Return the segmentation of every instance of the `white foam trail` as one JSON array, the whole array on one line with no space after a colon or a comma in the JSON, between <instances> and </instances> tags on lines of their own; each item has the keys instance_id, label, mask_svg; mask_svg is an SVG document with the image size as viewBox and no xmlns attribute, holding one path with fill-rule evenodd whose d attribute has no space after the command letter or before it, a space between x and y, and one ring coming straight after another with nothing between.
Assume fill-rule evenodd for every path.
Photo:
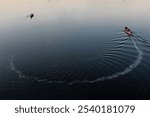
<instances>
[{"instance_id":1,"label":"white foam trail","mask_svg":"<svg viewBox=\"0 0 150 117\"><path fill-rule=\"evenodd\" d=\"M14 64L14 58L12 55L10 62L9 66L10 64L10 69L16 73L20 79L24 79L31 80L29 79L33 80L37 80L35 81L40 82L53 83L57 83L62 84L60 83L65 83L65 81L51 81L47 79L40 79L37 77L28 76L24 75L21 71L16 68Z\"/></svg>"},{"instance_id":2,"label":"white foam trail","mask_svg":"<svg viewBox=\"0 0 150 117\"><path fill-rule=\"evenodd\" d=\"M39 82L54 83L62 84L64 83L68 83L68 85L70 85L78 83L93 83L101 81L109 80L114 79L129 73L130 72L138 66L141 62L143 57L143 53L138 47L136 44L136 43L133 38L131 38L136 49L138 53L137 59L123 71L115 73L115 74L108 76L101 77L96 79L97 80L90 80L92 81L87 80L79 81L73 81L69 82L65 81L53 81L46 79L40 79L37 77L33 77L24 75L21 71L16 68L14 64L14 57L11 57L10 66L11 70L15 72L17 75L18 73L18 77L22 79L31 79L35 80Z\"/></svg>"},{"instance_id":3,"label":"white foam trail","mask_svg":"<svg viewBox=\"0 0 150 117\"><path fill-rule=\"evenodd\" d=\"M109 76L97 78L96 80L88 81L89 80L81 81L77 81L69 83L71 86L71 84L80 83L93 83L101 81L110 80L116 78L117 78L126 74L127 74L137 67L141 62L143 57L143 53L138 47L136 44L136 43L133 38L131 38L136 49L138 53L137 59L123 71L119 72Z\"/></svg>"},{"instance_id":4,"label":"white foam trail","mask_svg":"<svg viewBox=\"0 0 150 117\"><path fill-rule=\"evenodd\" d=\"M14 62L14 57L12 56L10 62L9 66L10 64L10 69L16 73L20 79L37 79L37 77L34 77L26 76L19 70L15 67Z\"/></svg>"},{"instance_id":5,"label":"white foam trail","mask_svg":"<svg viewBox=\"0 0 150 117\"><path fill-rule=\"evenodd\" d=\"M105 80L110 79L118 78L118 77L126 74L130 72L134 69L140 64L143 57L143 53L138 47L136 44L136 43L133 38L131 38L137 51L138 51L138 55L136 60L130 65L129 64L129 68L128 66L124 71L116 73L110 76L99 78L96 80L95 81Z\"/></svg>"}]
</instances>

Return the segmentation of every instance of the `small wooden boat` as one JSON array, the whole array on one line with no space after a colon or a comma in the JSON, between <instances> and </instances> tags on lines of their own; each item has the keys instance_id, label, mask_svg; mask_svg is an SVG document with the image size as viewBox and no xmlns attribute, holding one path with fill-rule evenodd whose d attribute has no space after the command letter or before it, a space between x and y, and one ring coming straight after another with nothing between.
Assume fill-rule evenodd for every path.
<instances>
[{"instance_id":1,"label":"small wooden boat","mask_svg":"<svg viewBox=\"0 0 150 117\"><path fill-rule=\"evenodd\" d=\"M127 27L125 27L124 31L128 36L132 36L133 32Z\"/></svg>"}]
</instances>

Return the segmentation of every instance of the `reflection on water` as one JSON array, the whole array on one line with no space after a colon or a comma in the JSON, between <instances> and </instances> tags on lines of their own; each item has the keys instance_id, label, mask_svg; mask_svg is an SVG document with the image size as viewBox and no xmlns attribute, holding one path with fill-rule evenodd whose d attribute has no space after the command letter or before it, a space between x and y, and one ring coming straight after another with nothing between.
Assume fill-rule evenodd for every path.
<instances>
[{"instance_id":1,"label":"reflection on water","mask_svg":"<svg viewBox=\"0 0 150 117\"><path fill-rule=\"evenodd\" d=\"M41 0L6 0L4 1L0 0L0 11L1 15L0 28L0 73L1 93L0 98L3 99L149 99L150 95L148 93L150 86L149 75L149 48L149 39L150 35L148 31L150 27L148 24L150 19L149 13L150 9L149 6L150 2L146 0L119 0L112 1L108 0L49 0L45 1ZM125 26L129 26L135 32L133 37L129 37L122 31ZM34 17L28 18L34 13Z\"/></svg>"}]
</instances>

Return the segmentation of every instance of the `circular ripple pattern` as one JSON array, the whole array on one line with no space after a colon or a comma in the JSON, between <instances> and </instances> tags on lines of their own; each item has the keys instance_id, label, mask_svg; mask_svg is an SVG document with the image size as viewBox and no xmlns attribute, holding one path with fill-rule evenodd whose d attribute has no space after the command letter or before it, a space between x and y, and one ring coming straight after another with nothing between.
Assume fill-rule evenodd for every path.
<instances>
[{"instance_id":1,"label":"circular ripple pattern","mask_svg":"<svg viewBox=\"0 0 150 117\"><path fill-rule=\"evenodd\" d=\"M43 55L36 60L31 57L31 60L30 60L28 56L27 55L28 59L23 59L27 61L25 61L21 64L17 64L14 56L12 56L10 62L10 66L11 70L15 72L21 80L22 79L35 80L39 82L52 83L67 83L71 85L71 84L80 83L94 83L99 81L103 81L120 77L125 75L129 73L133 70L141 63L143 56L143 52L148 53L147 49L143 49L142 45L149 46L148 40L147 42L143 37L138 35L135 32L133 37L128 37L121 34L116 36L110 42L107 46L107 48L104 55L98 54L98 49L93 50L90 55L88 53L84 54L81 52L77 51L78 53L71 54L70 56L67 56L68 53L61 53L59 56L52 54L47 57L45 53L44 54L44 58L43 60ZM37 65L33 69L29 67L28 62L28 61L31 61L30 66L34 66ZM43 66L40 65L42 60L44 62ZM24 69L24 71L23 68L28 68L28 70ZM93 54L94 50L96 54ZM36 71L41 71L37 73ZM137 72L139 72L138 69ZM48 57L51 56L50 58Z\"/></svg>"}]
</instances>

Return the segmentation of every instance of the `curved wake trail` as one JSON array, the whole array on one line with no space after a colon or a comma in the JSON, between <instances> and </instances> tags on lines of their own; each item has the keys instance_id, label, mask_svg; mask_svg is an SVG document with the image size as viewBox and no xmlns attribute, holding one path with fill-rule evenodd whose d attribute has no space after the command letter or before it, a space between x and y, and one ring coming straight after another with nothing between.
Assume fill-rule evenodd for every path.
<instances>
[{"instance_id":1,"label":"curved wake trail","mask_svg":"<svg viewBox=\"0 0 150 117\"><path fill-rule=\"evenodd\" d=\"M134 69L140 64L143 57L143 53L138 47L136 43L132 37L131 38L136 49L138 53L137 59L123 71L115 73L115 74L108 76L104 77L106 76L98 78L96 80L88 81L90 80L79 81L75 81L68 84L82 83L93 83L101 81L109 80L112 79L117 78L124 75L129 73L130 72Z\"/></svg>"},{"instance_id":2,"label":"curved wake trail","mask_svg":"<svg viewBox=\"0 0 150 117\"><path fill-rule=\"evenodd\" d=\"M60 84L67 83L69 85L80 83L93 83L101 81L109 80L114 79L129 73L130 72L138 66L141 62L143 57L143 53L138 47L136 43L132 37L131 38L132 40L136 50L137 50L138 54L137 59L123 71L115 73L115 74L108 76L101 77L94 80L90 80L74 81L69 82L67 81L54 81L46 79L40 79L37 77L33 77L24 75L21 71L16 68L14 64L14 57L11 57L10 64L10 69L16 73L20 79L28 79L35 80L39 82L52 83Z\"/></svg>"},{"instance_id":3,"label":"curved wake trail","mask_svg":"<svg viewBox=\"0 0 150 117\"><path fill-rule=\"evenodd\" d=\"M65 83L65 81L51 81L47 79L40 79L37 77L33 77L24 75L20 70L18 70L14 64L14 58L12 55L10 62L10 69L16 73L20 79L34 80L40 82L53 83Z\"/></svg>"},{"instance_id":4,"label":"curved wake trail","mask_svg":"<svg viewBox=\"0 0 150 117\"><path fill-rule=\"evenodd\" d=\"M131 38L137 51L138 51L138 55L136 60L130 65L129 64L129 68L128 66L124 71L116 73L110 76L99 78L94 81L99 81L104 80L118 78L120 76L124 75L130 72L134 69L140 64L143 57L143 53L138 47L136 44L136 43L133 38Z\"/></svg>"}]
</instances>

